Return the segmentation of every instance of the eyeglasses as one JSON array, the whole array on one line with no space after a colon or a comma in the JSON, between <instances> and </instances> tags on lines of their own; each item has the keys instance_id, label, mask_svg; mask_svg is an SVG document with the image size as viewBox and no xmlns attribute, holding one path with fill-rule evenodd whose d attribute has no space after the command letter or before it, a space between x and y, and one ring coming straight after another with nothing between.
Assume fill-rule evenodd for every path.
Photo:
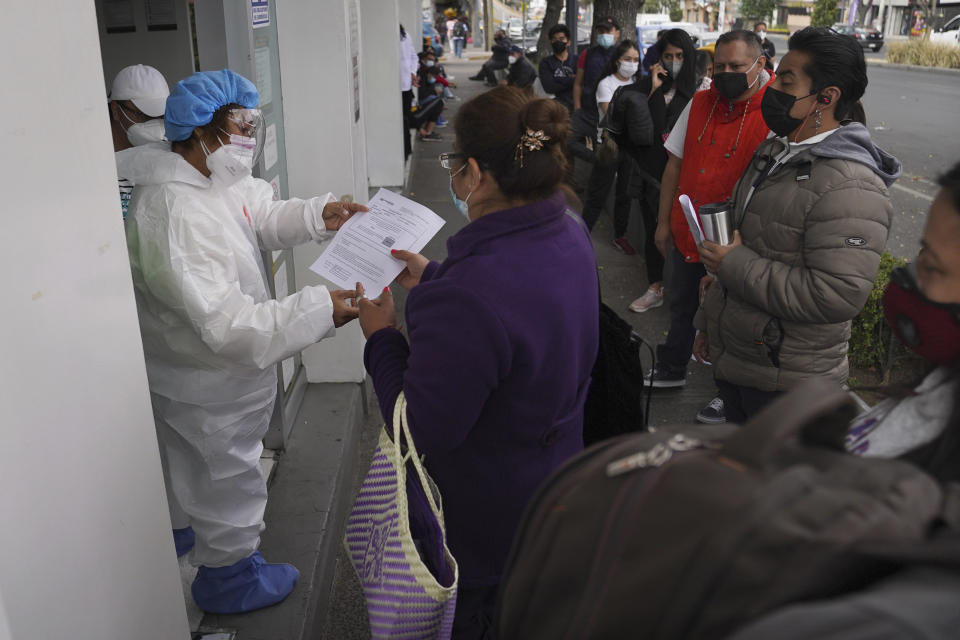
<instances>
[{"instance_id":1,"label":"eyeglasses","mask_svg":"<svg viewBox=\"0 0 960 640\"><path fill-rule=\"evenodd\" d=\"M453 160L467 157L467 154L463 153L446 152L439 155L439 161L442 167L443 168L448 170L454 168L452 162Z\"/></svg>"}]
</instances>

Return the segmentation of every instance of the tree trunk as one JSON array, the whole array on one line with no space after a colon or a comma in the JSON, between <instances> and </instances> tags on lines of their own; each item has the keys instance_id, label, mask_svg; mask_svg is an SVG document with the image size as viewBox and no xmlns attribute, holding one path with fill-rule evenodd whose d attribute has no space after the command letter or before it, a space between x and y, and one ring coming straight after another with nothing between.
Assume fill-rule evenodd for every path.
<instances>
[{"instance_id":1,"label":"tree trunk","mask_svg":"<svg viewBox=\"0 0 960 640\"><path fill-rule=\"evenodd\" d=\"M537 61L553 54L552 50L550 46L548 33L550 29L558 23L561 12L565 5L565 0L547 0L547 4L537 45ZM571 42L575 42L576 34L571 34Z\"/></svg>"},{"instance_id":2,"label":"tree trunk","mask_svg":"<svg viewBox=\"0 0 960 640\"><path fill-rule=\"evenodd\" d=\"M636 28L637 16L644 4L643 0L594 0L593 7L593 13L595 24L597 19L609 16L613 17L621 26L621 39L637 40ZM591 45L595 38L595 32L591 33Z\"/></svg>"}]
</instances>

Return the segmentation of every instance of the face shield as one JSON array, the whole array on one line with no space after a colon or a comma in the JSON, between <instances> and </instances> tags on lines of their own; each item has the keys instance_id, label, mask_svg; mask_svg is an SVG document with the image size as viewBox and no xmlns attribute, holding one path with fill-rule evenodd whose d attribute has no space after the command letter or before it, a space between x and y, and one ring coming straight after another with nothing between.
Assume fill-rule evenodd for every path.
<instances>
[{"instance_id":1,"label":"face shield","mask_svg":"<svg viewBox=\"0 0 960 640\"><path fill-rule=\"evenodd\" d=\"M253 152L253 165L258 161L263 150L265 129L262 112L258 109L237 108L230 110L227 119L227 125L224 132L230 135L230 144L240 144Z\"/></svg>"}]
</instances>

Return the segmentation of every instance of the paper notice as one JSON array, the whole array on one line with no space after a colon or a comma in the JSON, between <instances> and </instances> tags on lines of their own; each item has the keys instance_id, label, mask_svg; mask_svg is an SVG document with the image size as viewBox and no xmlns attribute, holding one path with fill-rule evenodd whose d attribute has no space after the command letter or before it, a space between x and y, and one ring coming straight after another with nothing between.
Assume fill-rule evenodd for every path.
<instances>
[{"instance_id":1,"label":"paper notice","mask_svg":"<svg viewBox=\"0 0 960 640\"><path fill-rule=\"evenodd\" d=\"M375 297L396 278L406 264L392 257L390 251L394 249L418 253L446 222L429 209L413 201L382 188L366 205L371 210L356 214L342 226L321 256L310 266L311 270L345 289L353 289L357 282L361 282L368 295Z\"/></svg>"},{"instance_id":2,"label":"paper notice","mask_svg":"<svg viewBox=\"0 0 960 640\"><path fill-rule=\"evenodd\" d=\"M686 194L679 195L679 202L684 213L693 238L698 247L703 244L704 237L703 231L697 214L690 199Z\"/></svg>"}]
</instances>

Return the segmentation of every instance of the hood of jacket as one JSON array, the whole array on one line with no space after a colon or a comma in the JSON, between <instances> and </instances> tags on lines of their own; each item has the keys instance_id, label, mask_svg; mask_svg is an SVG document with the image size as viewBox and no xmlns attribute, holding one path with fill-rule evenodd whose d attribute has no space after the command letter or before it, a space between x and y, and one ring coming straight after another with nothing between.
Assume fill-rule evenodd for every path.
<instances>
[{"instance_id":1,"label":"hood of jacket","mask_svg":"<svg viewBox=\"0 0 960 640\"><path fill-rule=\"evenodd\" d=\"M860 163L868 167L889 187L895 180L901 176L902 168L900 161L895 157L874 145L867 128L859 122L853 122L843 126L810 149L810 153L820 157L841 159Z\"/></svg>"},{"instance_id":2,"label":"hood of jacket","mask_svg":"<svg viewBox=\"0 0 960 640\"><path fill-rule=\"evenodd\" d=\"M171 182L181 182L201 187L210 187L212 182L189 163L179 154L172 151L169 142L157 142L130 148L116 153L115 156L118 176L129 180L135 185L153 185Z\"/></svg>"}]
</instances>

